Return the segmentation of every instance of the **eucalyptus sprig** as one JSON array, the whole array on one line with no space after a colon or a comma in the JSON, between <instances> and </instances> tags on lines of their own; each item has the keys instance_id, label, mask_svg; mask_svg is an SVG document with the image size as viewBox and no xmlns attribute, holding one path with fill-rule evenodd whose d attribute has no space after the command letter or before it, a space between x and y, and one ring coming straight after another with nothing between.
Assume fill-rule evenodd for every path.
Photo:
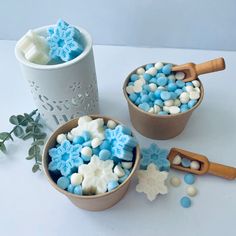
<instances>
[{"instance_id":1,"label":"eucalyptus sprig","mask_svg":"<svg viewBox=\"0 0 236 236\"><path fill-rule=\"evenodd\" d=\"M44 141L46 137L46 132L45 134L42 130L43 126L40 122L40 115L37 111L36 109L29 114L25 113L22 115L14 115L9 118L9 122L14 125L13 129L9 132L1 132L0 135L0 150L4 153L8 152L6 146L5 142L9 140L14 141L13 135L18 138L25 140L32 139L32 142L30 147L28 151L28 155L25 159L30 160L34 159L35 162L32 168L32 170L34 173L41 169L40 167L42 163L42 159L41 148L44 145Z\"/></svg>"}]
</instances>

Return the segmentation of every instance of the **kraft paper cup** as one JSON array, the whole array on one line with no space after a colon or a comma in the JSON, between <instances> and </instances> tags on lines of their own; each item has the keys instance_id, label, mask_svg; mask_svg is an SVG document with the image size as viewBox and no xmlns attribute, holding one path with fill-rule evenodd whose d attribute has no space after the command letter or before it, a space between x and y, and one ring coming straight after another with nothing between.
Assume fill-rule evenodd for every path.
<instances>
[{"instance_id":1,"label":"kraft paper cup","mask_svg":"<svg viewBox=\"0 0 236 236\"><path fill-rule=\"evenodd\" d=\"M84 48L84 51L77 57L70 61L59 64L41 65L27 61L19 48L19 40L15 47L15 55L20 64L23 76L28 82L36 105L43 119L48 127L53 130L60 125L76 117L88 114L99 114L98 92L92 44L92 39L88 32L82 28L77 27L81 33L81 37ZM41 36L47 36L47 29L52 26L49 25L33 30Z\"/></svg>"},{"instance_id":2,"label":"kraft paper cup","mask_svg":"<svg viewBox=\"0 0 236 236\"><path fill-rule=\"evenodd\" d=\"M169 139L175 137L181 133L184 129L187 123L193 112L201 103L203 99L204 95L204 89L201 80L197 79L200 83L200 87L201 93L200 97L196 105L192 108L185 112L173 115L164 115L160 116L146 112L139 108L130 100L126 91L126 88L130 78L131 74L135 73L137 69L141 67L145 67L147 64L137 68L130 73L127 77L124 83L123 88L123 92L125 97L128 104L130 119L134 127L138 132L147 137L152 139L163 140Z\"/></svg>"},{"instance_id":3,"label":"kraft paper cup","mask_svg":"<svg viewBox=\"0 0 236 236\"><path fill-rule=\"evenodd\" d=\"M102 194L97 195L85 196L81 196L74 194L68 192L59 188L53 179L53 175L48 171L48 165L50 161L50 157L48 154L49 149L55 146L56 142L56 138L58 134L65 133L69 132L70 130L78 125L78 119L73 119L58 128L51 136L47 142L44 149L43 154L43 158L42 162L44 171L50 184L58 191L68 197L71 202L78 207L86 210L95 211L99 211L104 210L111 207L121 200L127 191L131 180L139 166L140 156L140 151L139 144L135 149L135 160L132 171L127 179L115 189L113 191ZM97 115L93 115L89 117L91 117L94 119L99 118L103 118L105 123L109 120L114 120L117 124L121 124L120 122L108 117L101 116Z\"/></svg>"}]
</instances>

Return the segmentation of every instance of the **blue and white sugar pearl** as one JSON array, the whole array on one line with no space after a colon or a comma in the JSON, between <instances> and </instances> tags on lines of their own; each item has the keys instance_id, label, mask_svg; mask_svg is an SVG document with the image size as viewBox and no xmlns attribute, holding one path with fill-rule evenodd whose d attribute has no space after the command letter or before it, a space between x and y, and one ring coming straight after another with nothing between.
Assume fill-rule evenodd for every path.
<instances>
[{"instance_id":1,"label":"blue and white sugar pearl","mask_svg":"<svg viewBox=\"0 0 236 236\"><path fill-rule=\"evenodd\" d=\"M200 83L197 79L191 82L182 82L186 75L182 72L178 72L176 73L172 72L172 64L167 64L160 62L153 64L147 64L144 68L142 67L138 68L135 73L131 74L126 90L130 100L143 111L158 115L170 115L185 112L194 107L197 103L199 99L201 94L200 87Z\"/></svg>"}]
</instances>

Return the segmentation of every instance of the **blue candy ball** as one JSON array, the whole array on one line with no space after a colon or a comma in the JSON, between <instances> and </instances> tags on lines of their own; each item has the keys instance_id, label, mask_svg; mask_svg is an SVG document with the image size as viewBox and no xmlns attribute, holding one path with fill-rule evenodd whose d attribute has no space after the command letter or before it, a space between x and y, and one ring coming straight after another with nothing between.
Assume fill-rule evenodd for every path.
<instances>
[{"instance_id":1,"label":"blue candy ball","mask_svg":"<svg viewBox=\"0 0 236 236\"><path fill-rule=\"evenodd\" d=\"M162 71L165 75L169 75L171 73L172 69L172 65L170 64L165 65L162 69Z\"/></svg>"},{"instance_id":2,"label":"blue candy ball","mask_svg":"<svg viewBox=\"0 0 236 236\"><path fill-rule=\"evenodd\" d=\"M190 185L194 184L196 179L195 175L191 174L185 174L184 179L185 183Z\"/></svg>"},{"instance_id":3,"label":"blue candy ball","mask_svg":"<svg viewBox=\"0 0 236 236\"><path fill-rule=\"evenodd\" d=\"M154 103L155 105L159 105L157 106L163 107L164 104L162 100L160 99L156 99Z\"/></svg>"},{"instance_id":4,"label":"blue candy ball","mask_svg":"<svg viewBox=\"0 0 236 236\"><path fill-rule=\"evenodd\" d=\"M192 99L194 100L190 100L187 105L188 105L189 110L190 109L196 105L197 101L198 100Z\"/></svg>"},{"instance_id":5,"label":"blue candy ball","mask_svg":"<svg viewBox=\"0 0 236 236\"><path fill-rule=\"evenodd\" d=\"M185 86L185 83L181 80L177 80L176 83L177 87L181 88Z\"/></svg>"},{"instance_id":6,"label":"blue candy ball","mask_svg":"<svg viewBox=\"0 0 236 236\"><path fill-rule=\"evenodd\" d=\"M175 100L176 98L177 100L178 95L174 92L170 92L171 94L171 99Z\"/></svg>"},{"instance_id":7,"label":"blue candy ball","mask_svg":"<svg viewBox=\"0 0 236 236\"><path fill-rule=\"evenodd\" d=\"M107 187L109 192L113 190L119 186L119 183L116 181L112 181L108 182L108 183Z\"/></svg>"},{"instance_id":8,"label":"blue candy ball","mask_svg":"<svg viewBox=\"0 0 236 236\"><path fill-rule=\"evenodd\" d=\"M186 168L189 168L191 164L191 161L190 160L186 158L182 158L181 163L182 166Z\"/></svg>"},{"instance_id":9,"label":"blue candy ball","mask_svg":"<svg viewBox=\"0 0 236 236\"><path fill-rule=\"evenodd\" d=\"M135 102L135 106L136 104L137 106L141 103L141 99L142 98L138 97Z\"/></svg>"},{"instance_id":10,"label":"blue candy ball","mask_svg":"<svg viewBox=\"0 0 236 236\"><path fill-rule=\"evenodd\" d=\"M176 89L175 92L178 96L181 96L179 95L183 93L183 90L181 89Z\"/></svg>"},{"instance_id":11,"label":"blue candy ball","mask_svg":"<svg viewBox=\"0 0 236 236\"><path fill-rule=\"evenodd\" d=\"M171 94L167 91L161 91L161 95L160 93L161 99L165 101L166 100L170 100L171 98Z\"/></svg>"},{"instance_id":12,"label":"blue candy ball","mask_svg":"<svg viewBox=\"0 0 236 236\"><path fill-rule=\"evenodd\" d=\"M155 78L151 78L151 81L150 79L149 83L153 83L157 84L157 79Z\"/></svg>"},{"instance_id":13,"label":"blue candy ball","mask_svg":"<svg viewBox=\"0 0 236 236\"><path fill-rule=\"evenodd\" d=\"M161 98L160 94L161 96L161 91L163 91L158 89L154 92L156 99L160 99Z\"/></svg>"},{"instance_id":14,"label":"blue candy ball","mask_svg":"<svg viewBox=\"0 0 236 236\"><path fill-rule=\"evenodd\" d=\"M84 138L85 142L89 141L91 138L91 136L89 132L87 131L83 131L82 136Z\"/></svg>"},{"instance_id":15,"label":"blue candy ball","mask_svg":"<svg viewBox=\"0 0 236 236\"><path fill-rule=\"evenodd\" d=\"M143 76L146 81L149 81L152 77L150 74L146 73L144 73Z\"/></svg>"},{"instance_id":16,"label":"blue candy ball","mask_svg":"<svg viewBox=\"0 0 236 236\"><path fill-rule=\"evenodd\" d=\"M160 115L167 115L169 114L165 111L161 111L157 114Z\"/></svg>"},{"instance_id":17,"label":"blue candy ball","mask_svg":"<svg viewBox=\"0 0 236 236\"><path fill-rule=\"evenodd\" d=\"M60 177L57 181L57 183L58 187L59 187L64 190L65 189L69 186L70 182L69 178L67 177L61 176L63 177Z\"/></svg>"},{"instance_id":18,"label":"blue candy ball","mask_svg":"<svg viewBox=\"0 0 236 236\"><path fill-rule=\"evenodd\" d=\"M138 97L139 96L135 93L133 93L129 95L129 99L133 102L135 102Z\"/></svg>"},{"instance_id":19,"label":"blue candy ball","mask_svg":"<svg viewBox=\"0 0 236 236\"><path fill-rule=\"evenodd\" d=\"M192 82L186 82L185 86L193 86Z\"/></svg>"},{"instance_id":20,"label":"blue candy ball","mask_svg":"<svg viewBox=\"0 0 236 236\"><path fill-rule=\"evenodd\" d=\"M147 64L145 67L146 71L147 70L151 68L155 66L152 64Z\"/></svg>"},{"instance_id":21,"label":"blue candy ball","mask_svg":"<svg viewBox=\"0 0 236 236\"><path fill-rule=\"evenodd\" d=\"M82 189L81 185L77 185L74 189L74 194L78 195L82 195Z\"/></svg>"},{"instance_id":22,"label":"blue candy ball","mask_svg":"<svg viewBox=\"0 0 236 236\"><path fill-rule=\"evenodd\" d=\"M183 208L189 208L191 205L191 199L190 198L185 196L186 197L181 198L180 203Z\"/></svg>"},{"instance_id":23,"label":"blue candy ball","mask_svg":"<svg viewBox=\"0 0 236 236\"><path fill-rule=\"evenodd\" d=\"M100 146L101 151L103 149L111 150L109 149L111 149L111 145L109 141L108 140L104 140Z\"/></svg>"},{"instance_id":24,"label":"blue candy ball","mask_svg":"<svg viewBox=\"0 0 236 236\"><path fill-rule=\"evenodd\" d=\"M149 85L145 84L142 86L143 90L141 93L144 92L145 89L145 92L150 92L150 88Z\"/></svg>"},{"instance_id":25,"label":"blue candy ball","mask_svg":"<svg viewBox=\"0 0 236 236\"><path fill-rule=\"evenodd\" d=\"M148 103L141 103L138 107L143 110L145 111L149 111L150 107Z\"/></svg>"},{"instance_id":26,"label":"blue candy ball","mask_svg":"<svg viewBox=\"0 0 236 236\"><path fill-rule=\"evenodd\" d=\"M99 157L100 159L106 161L104 160L109 160L111 157L111 152L110 151L106 149L102 149L99 153Z\"/></svg>"},{"instance_id":27,"label":"blue candy ball","mask_svg":"<svg viewBox=\"0 0 236 236\"><path fill-rule=\"evenodd\" d=\"M154 92L150 92L148 95L150 100L153 101L156 99L155 93Z\"/></svg>"},{"instance_id":28,"label":"blue candy ball","mask_svg":"<svg viewBox=\"0 0 236 236\"><path fill-rule=\"evenodd\" d=\"M169 83L167 87L167 88L169 92L173 92L177 89L177 85L174 83Z\"/></svg>"},{"instance_id":29,"label":"blue candy ball","mask_svg":"<svg viewBox=\"0 0 236 236\"><path fill-rule=\"evenodd\" d=\"M131 81L134 82L139 79L137 74L132 74L130 78Z\"/></svg>"},{"instance_id":30,"label":"blue candy ball","mask_svg":"<svg viewBox=\"0 0 236 236\"><path fill-rule=\"evenodd\" d=\"M149 102L150 98L149 99L149 95L145 95L145 93L142 97L141 95L141 101L142 103L147 102Z\"/></svg>"},{"instance_id":31,"label":"blue candy ball","mask_svg":"<svg viewBox=\"0 0 236 236\"><path fill-rule=\"evenodd\" d=\"M157 80L157 84L160 86L165 86L167 83L168 79L167 78L162 76L163 77L158 77Z\"/></svg>"},{"instance_id":32,"label":"blue candy ball","mask_svg":"<svg viewBox=\"0 0 236 236\"><path fill-rule=\"evenodd\" d=\"M76 136L73 140L73 144L80 144L80 145L84 143L85 141L83 137L81 136Z\"/></svg>"},{"instance_id":33,"label":"blue candy ball","mask_svg":"<svg viewBox=\"0 0 236 236\"><path fill-rule=\"evenodd\" d=\"M70 184L67 189L68 192L73 193L74 191L75 186L74 186L71 184Z\"/></svg>"}]
</instances>

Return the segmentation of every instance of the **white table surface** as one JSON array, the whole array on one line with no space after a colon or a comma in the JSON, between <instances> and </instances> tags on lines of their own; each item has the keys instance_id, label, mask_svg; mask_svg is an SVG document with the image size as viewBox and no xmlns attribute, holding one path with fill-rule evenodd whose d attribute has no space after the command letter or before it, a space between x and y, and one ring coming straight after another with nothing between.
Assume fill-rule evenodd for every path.
<instances>
[{"instance_id":1,"label":"white table surface","mask_svg":"<svg viewBox=\"0 0 236 236\"><path fill-rule=\"evenodd\" d=\"M53 189L42 173L33 174L31 170L32 162L25 160L28 146L26 142L19 141L7 144L8 156L0 155L0 185L1 189L0 200L0 236L17 235L146 235L182 235L193 235L236 235L236 186L235 181L228 181L214 176L202 176L197 178L196 184L200 193L194 198L192 207L184 210L179 204L179 199L184 195L185 183L178 188L170 187L168 195L160 196L153 202L149 202L144 194L136 193L135 189L136 181L134 180L124 198L112 208L102 212L91 212L79 209L72 205L67 198ZM150 62L159 61L178 63L193 61L197 63L221 56L225 58L227 67L225 71L201 77L205 88L205 97L203 103L194 113L184 132L174 139L163 141L154 141L137 134L138 140L143 148L153 142L165 148L178 147L201 153L207 156L211 160L229 165L236 166L235 146L236 142L236 109L235 105L236 97L235 89L236 85L235 73L236 69L236 52L148 48L141 48L106 46L95 46L94 48L100 99L101 114L109 115L118 119L126 124L130 125L127 105L122 93L122 84L126 75L137 66ZM0 41L0 106L1 110L0 131L7 131L11 129L8 119L9 115L32 111L35 107L27 83L23 79L17 62L14 56L14 42L8 41ZM176 174L183 178L183 173L171 170L170 175Z\"/></svg>"}]
</instances>

